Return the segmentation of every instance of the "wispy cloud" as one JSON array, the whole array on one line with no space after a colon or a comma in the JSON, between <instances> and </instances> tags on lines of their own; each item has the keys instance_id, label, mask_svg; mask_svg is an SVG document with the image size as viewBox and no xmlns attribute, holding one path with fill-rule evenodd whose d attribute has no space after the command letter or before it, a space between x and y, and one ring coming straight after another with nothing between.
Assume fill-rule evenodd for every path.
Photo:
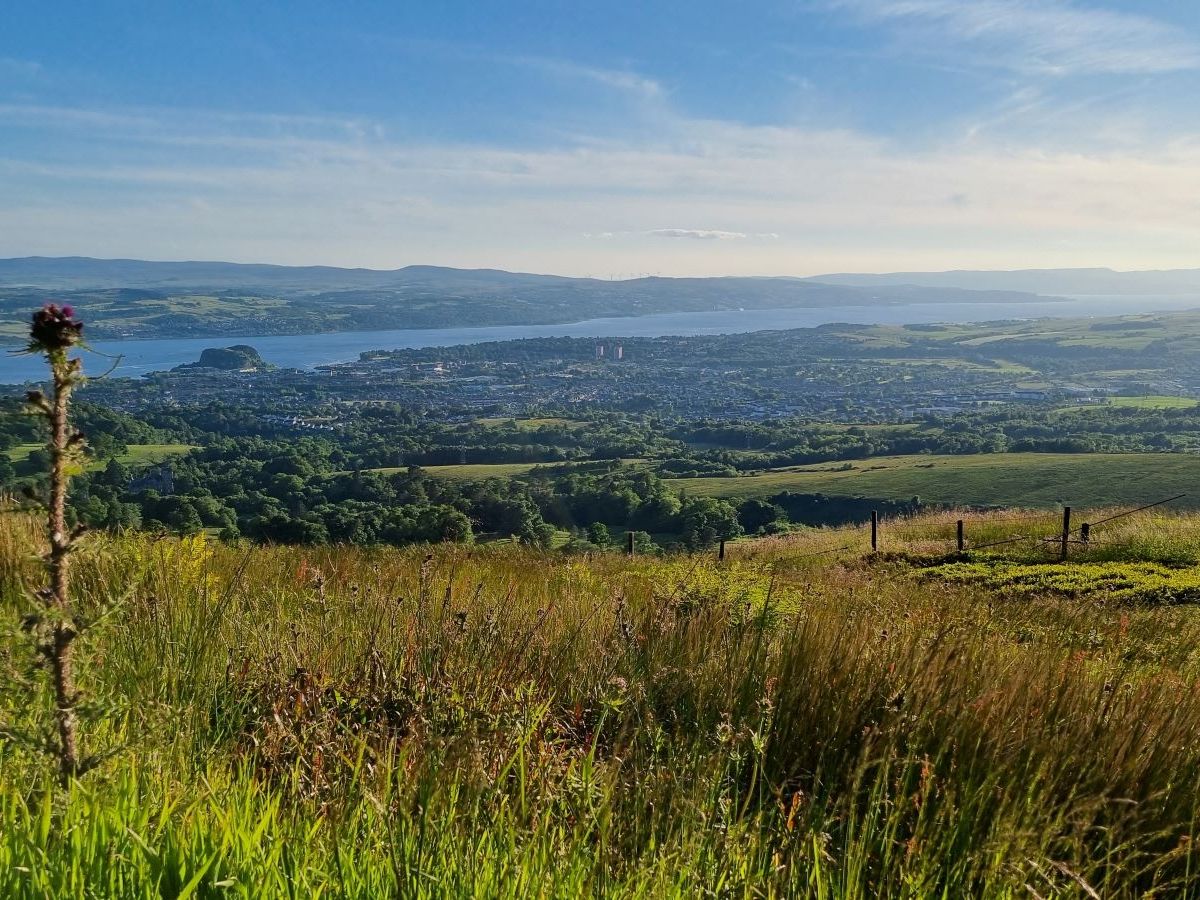
<instances>
[{"instance_id":1,"label":"wispy cloud","mask_svg":"<svg viewBox=\"0 0 1200 900\"><path fill-rule=\"evenodd\" d=\"M664 95L663 87L659 82L628 69L596 67L553 58L521 56L517 57L498 57L502 61L537 69L566 78L586 81L629 94L645 100L657 99Z\"/></svg>"},{"instance_id":2,"label":"wispy cloud","mask_svg":"<svg viewBox=\"0 0 1200 900\"><path fill-rule=\"evenodd\" d=\"M748 238L747 233L721 230L710 230L667 228L665 229L656 229L645 232L648 236L678 239L711 240L736 240Z\"/></svg>"},{"instance_id":3,"label":"wispy cloud","mask_svg":"<svg viewBox=\"0 0 1200 900\"><path fill-rule=\"evenodd\" d=\"M33 78L41 75L44 70L42 65L35 61L5 56L0 56L0 75L7 75L25 78Z\"/></svg>"},{"instance_id":4,"label":"wispy cloud","mask_svg":"<svg viewBox=\"0 0 1200 900\"><path fill-rule=\"evenodd\" d=\"M383 133L380 124L366 119L332 116L235 112L217 109L133 107L100 109L75 106L31 103L0 103L0 121L17 126L69 129L87 127L121 129L131 131L130 137L140 140L151 139L157 134L177 137L185 133L194 137L204 134L237 135L250 139L257 135L330 135L338 138L379 136Z\"/></svg>"},{"instance_id":5,"label":"wispy cloud","mask_svg":"<svg viewBox=\"0 0 1200 900\"><path fill-rule=\"evenodd\" d=\"M1069 129L1090 139L1067 146L1031 141L1021 147L983 135L923 148L849 131L747 125L674 116L658 132L533 148L446 141L422 143L391 139L373 123L272 116L197 114L184 110L81 110L0 106L0 123L37 123L61 153L21 156L13 145L0 150L0 244L11 252L314 262L391 266L413 261L583 273L612 268L685 274L803 274L834 270L1060 265L1169 266L1187 264L1200 242L1200 142L1151 135L1129 144L1137 129L1123 128L1121 142L1099 142L1100 125ZM581 237L581 221L601 232ZM1014 107L1038 98L1015 96Z\"/></svg>"},{"instance_id":6,"label":"wispy cloud","mask_svg":"<svg viewBox=\"0 0 1200 900\"><path fill-rule=\"evenodd\" d=\"M666 91L661 83L629 66L589 64L556 56L527 53L504 52L493 47L465 42L407 38L398 38L394 36L362 35L362 39L371 43L394 47L442 60L459 60L471 62L483 62L525 69L565 80L588 82L626 94L635 99L657 99L665 95Z\"/></svg>"},{"instance_id":7,"label":"wispy cloud","mask_svg":"<svg viewBox=\"0 0 1200 900\"><path fill-rule=\"evenodd\" d=\"M638 238L646 237L706 241L736 241L753 239L758 240L778 240L779 234L773 232L763 233L752 233L736 231L708 229L659 228L653 229L632 231L585 233L584 237L606 240L631 237Z\"/></svg>"},{"instance_id":8,"label":"wispy cloud","mask_svg":"<svg viewBox=\"0 0 1200 900\"><path fill-rule=\"evenodd\" d=\"M978 64L1044 74L1106 73L1151 74L1200 68L1200 46L1195 39L1168 24L1151 17L1078 4L1064 0L828 0L833 8L844 10L869 23L889 23L905 28L908 45L929 52L943 50L948 39L971 53Z\"/></svg>"},{"instance_id":9,"label":"wispy cloud","mask_svg":"<svg viewBox=\"0 0 1200 900\"><path fill-rule=\"evenodd\" d=\"M107 128L143 128L158 126L159 120L154 116L115 111L35 104L0 104L0 120L15 125L64 128L94 127Z\"/></svg>"}]
</instances>

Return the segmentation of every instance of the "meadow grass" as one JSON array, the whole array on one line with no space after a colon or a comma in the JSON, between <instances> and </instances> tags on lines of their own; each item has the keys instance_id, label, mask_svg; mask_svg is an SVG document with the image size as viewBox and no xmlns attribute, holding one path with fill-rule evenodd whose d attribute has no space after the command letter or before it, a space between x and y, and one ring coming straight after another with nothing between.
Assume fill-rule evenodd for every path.
<instances>
[{"instance_id":1,"label":"meadow grass","mask_svg":"<svg viewBox=\"0 0 1200 900\"><path fill-rule=\"evenodd\" d=\"M589 425L587 421L555 416L531 417L514 417L492 416L475 419L475 424L487 427L493 427L511 424L523 430L535 430L542 427L549 426L568 428L573 430L585 428Z\"/></svg>"},{"instance_id":2,"label":"meadow grass","mask_svg":"<svg viewBox=\"0 0 1200 900\"><path fill-rule=\"evenodd\" d=\"M1108 404L1112 407L1146 409L1191 409L1196 407L1200 401L1194 398L1187 397L1160 395L1149 395L1133 397L1114 396L1108 399Z\"/></svg>"},{"instance_id":3,"label":"meadow grass","mask_svg":"<svg viewBox=\"0 0 1200 900\"><path fill-rule=\"evenodd\" d=\"M198 447L194 445L176 444L131 444L127 446L126 452L116 457L117 461L127 465L145 465L156 464L172 457L183 455ZM23 443L4 451L12 462L16 463L26 460L33 451L45 449L45 443ZM93 461L88 466L93 469L101 469L106 465L106 461Z\"/></svg>"},{"instance_id":4,"label":"meadow grass","mask_svg":"<svg viewBox=\"0 0 1200 900\"><path fill-rule=\"evenodd\" d=\"M966 505L1028 507L1132 505L1154 501L1187 491L1200 477L1200 456L1181 454L1085 454L1007 453L1001 454L943 455L919 454L854 460L852 468L839 470L835 464L783 468L746 476L673 479L670 485L691 495L737 499L772 496L782 491L904 500L915 496L929 502ZM1200 494L1180 501L1182 505L1200 505Z\"/></svg>"},{"instance_id":5,"label":"meadow grass","mask_svg":"<svg viewBox=\"0 0 1200 900\"><path fill-rule=\"evenodd\" d=\"M45 759L19 739L0 740L0 897L1119 897L1199 895L1200 629L1192 606L1036 589L1015 597L976 580L929 576L944 548L945 516L885 523L892 549L864 556L859 529L823 529L732 545L723 565L712 554L659 557L572 556L507 546L377 549L226 546L201 538L92 537L75 561L77 599L91 619L81 680L90 703L87 752L116 751L112 761L63 793ZM0 518L0 576L5 630L0 642L0 724L11 733L36 730L50 712L20 631L24 591L39 578L37 522L12 514ZM1182 572L1194 564L1200 517L1149 513L1116 522L1079 558L1090 565L1152 563ZM1046 550L1031 542L973 553L970 565L1036 565ZM968 533L982 537L1032 529L1021 517L973 515Z\"/></svg>"},{"instance_id":6,"label":"meadow grass","mask_svg":"<svg viewBox=\"0 0 1200 900\"><path fill-rule=\"evenodd\" d=\"M618 463L625 466L641 466L645 464L645 460L634 458L625 458L620 460L595 460L560 462L507 463L476 463L422 466L422 470L432 476L457 481L477 481L492 478L510 479L523 477L542 469L566 469L577 468L581 470L606 466L611 463ZM407 472L408 466L374 468L369 470L380 474L389 475Z\"/></svg>"}]
</instances>

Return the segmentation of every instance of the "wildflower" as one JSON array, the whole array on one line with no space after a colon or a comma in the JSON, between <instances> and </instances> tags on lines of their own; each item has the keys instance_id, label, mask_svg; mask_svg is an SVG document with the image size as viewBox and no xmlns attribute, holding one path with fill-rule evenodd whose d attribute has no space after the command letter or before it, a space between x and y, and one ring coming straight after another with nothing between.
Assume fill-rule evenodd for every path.
<instances>
[{"instance_id":1,"label":"wildflower","mask_svg":"<svg viewBox=\"0 0 1200 900\"><path fill-rule=\"evenodd\" d=\"M48 303L33 314L30 332L31 341L28 348L30 352L52 352L61 351L78 344L82 339L83 323L75 317L73 308L68 305L60 306L52 303Z\"/></svg>"}]
</instances>

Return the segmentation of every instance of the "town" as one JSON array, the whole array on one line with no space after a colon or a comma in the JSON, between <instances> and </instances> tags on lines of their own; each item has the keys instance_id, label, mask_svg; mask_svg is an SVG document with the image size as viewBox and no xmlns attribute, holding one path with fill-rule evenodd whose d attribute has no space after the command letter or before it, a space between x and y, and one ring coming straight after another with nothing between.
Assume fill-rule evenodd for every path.
<instances>
[{"instance_id":1,"label":"town","mask_svg":"<svg viewBox=\"0 0 1200 900\"><path fill-rule=\"evenodd\" d=\"M1069 329L1057 340L1026 338L1027 325L959 326L948 336L909 327L844 326L739 335L612 339L545 338L433 348L368 352L356 361L307 370L252 366L233 370L191 365L134 379L103 379L87 387L87 397L125 411L172 404L187 406L253 396L270 398L276 414L299 430L336 428L336 416L313 416L315 406L396 403L453 421L486 416L524 416L547 410L650 412L686 419L802 418L822 422L898 423L929 414L950 414L1004 404L1097 404L1114 395L1200 395L1200 366L1185 351L1200 332L1200 319L1183 315L1166 317L1183 345L1176 354L1151 346L1114 355L1105 349L1104 340L1120 332L1088 330L1096 345L1088 347ZM1145 328L1141 319L1128 328Z\"/></svg>"}]
</instances>

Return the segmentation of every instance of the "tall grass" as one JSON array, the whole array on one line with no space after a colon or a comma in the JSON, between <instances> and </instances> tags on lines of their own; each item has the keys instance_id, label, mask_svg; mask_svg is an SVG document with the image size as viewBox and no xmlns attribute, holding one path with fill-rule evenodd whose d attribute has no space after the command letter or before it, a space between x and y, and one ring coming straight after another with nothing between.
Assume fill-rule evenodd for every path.
<instances>
[{"instance_id":1,"label":"tall grass","mask_svg":"<svg viewBox=\"0 0 1200 900\"><path fill-rule=\"evenodd\" d=\"M1200 629L1191 608L1128 606L1038 595L1014 600L973 585L915 578L902 563L866 561L858 551L809 556L815 550L846 545L850 532L832 531L739 547L722 566L710 557L566 557L508 546L379 550L228 547L198 539L98 538L75 560L76 591L85 612L125 598L116 615L89 631L80 678L99 703L94 741L123 748L118 758L69 793L57 791L41 760L0 743L0 897L250 897L678 897L1187 896L1200 893L1196 851L1200 750ZM35 524L9 515L0 519L0 587L11 631L18 627L24 585L38 576ZM0 718L30 725L51 711L16 639L0 643ZM1200 519L1164 518L1160 533L1131 528L1127 544L1168 548L1191 541Z\"/></svg>"}]
</instances>

